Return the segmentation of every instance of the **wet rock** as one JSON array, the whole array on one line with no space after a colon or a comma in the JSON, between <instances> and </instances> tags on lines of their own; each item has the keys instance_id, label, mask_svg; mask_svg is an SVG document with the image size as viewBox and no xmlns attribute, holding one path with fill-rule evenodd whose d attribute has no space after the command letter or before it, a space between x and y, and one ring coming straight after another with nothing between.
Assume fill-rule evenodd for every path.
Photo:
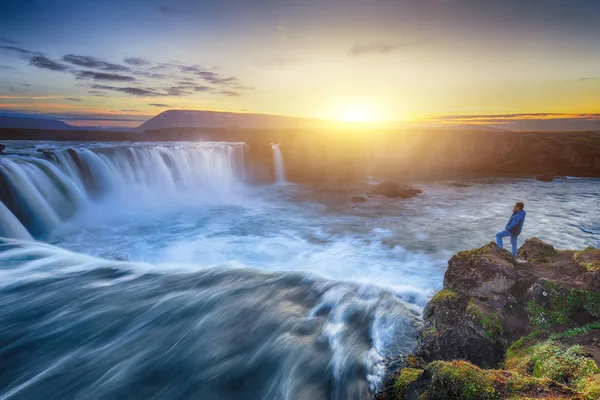
<instances>
[{"instance_id":1,"label":"wet rock","mask_svg":"<svg viewBox=\"0 0 600 400\"><path fill-rule=\"evenodd\" d=\"M3 153L3 152L6 148L6 145L2 144L0 144L0 154Z\"/></svg>"},{"instance_id":2,"label":"wet rock","mask_svg":"<svg viewBox=\"0 0 600 400\"><path fill-rule=\"evenodd\" d=\"M556 177L552 174L543 174L538 176L535 178L539 181L546 182L552 182L555 178Z\"/></svg>"},{"instance_id":3,"label":"wet rock","mask_svg":"<svg viewBox=\"0 0 600 400\"><path fill-rule=\"evenodd\" d=\"M387 197L408 199L409 198L414 197L422 193L422 191L418 189L413 188L409 186L403 186L396 182L392 181L385 181L378 184L373 188L371 192L375 194L383 195Z\"/></svg>"},{"instance_id":4,"label":"wet rock","mask_svg":"<svg viewBox=\"0 0 600 400\"><path fill-rule=\"evenodd\" d=\"M365 202L368 200L364 197L360 196L353 196L351 199L352 202L357 203Z\"/></svg>"}]
</instances>

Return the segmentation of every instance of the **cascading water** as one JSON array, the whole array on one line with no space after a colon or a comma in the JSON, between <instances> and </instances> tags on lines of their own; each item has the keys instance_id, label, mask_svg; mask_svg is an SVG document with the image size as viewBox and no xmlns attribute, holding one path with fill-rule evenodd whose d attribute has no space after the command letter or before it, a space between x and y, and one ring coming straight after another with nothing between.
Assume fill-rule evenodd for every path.
<instances>
[{"instance_id":1,"label":"cascading water","mask_svg":"<svg viewBox=\"0 0 600 400\"><path fill-rule=\"evenodd\" d=\"M284 163L283 156L280 149L279 144L272 143L273 155L274 163L275 183L281 183L285 182L285 167Z\"/></svg>"},{"instance_id":2,"label":"cascading water","mask_svg":"<svg viewBox=\"0 0 600 400\"><path fill-rule=\"evenodd\" d=\"M0 164L0 200L5 208L0 215L3 226L12 228L4 228L5 236L24 238L23 234L15 225L15 217L33 237L41 237L69 218L84 205L105 196L125 197L139 201L155 197L165 198L180 195L212 197L226 196L231 188L242 183L244 175L243 154L244 143L197 143L171 146L147 145L68 149L46 154L47 160L36 156L20 156L4 158Z\"/></svg>"}]
</instances>

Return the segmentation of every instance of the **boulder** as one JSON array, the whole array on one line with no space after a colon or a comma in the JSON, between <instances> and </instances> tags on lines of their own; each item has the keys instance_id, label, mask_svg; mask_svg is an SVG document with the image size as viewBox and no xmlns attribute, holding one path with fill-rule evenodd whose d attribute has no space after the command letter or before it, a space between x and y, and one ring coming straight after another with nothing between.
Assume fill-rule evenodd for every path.
<instances>
[{"instance_id":1,"label":"boulder","mask_svg":"<svg viewBox=\"0 0 600 400\"><path fill-rule=\"evenodd\" d=\"M422 191L418 189L413 188L409 186L403 186L396 182L392 181L385 181L378 184L372 189L372 193L387 196L385 197L400 198L406 199L409 198L414 197L422 193Z\"/></svg>"},{"instance_id":2,"label":"boulder","mask_svg":"<svg viewBox=\"0 0 600 400\"><path fill-rule=\"evenodd\" d=\"M0 153L1 153L6 149L6 145L2 144L0 144Z\"/></svg>"},{"instance_id":3,"label":"boulder","mask_svg":"<svg viewBox=\"0 0 600 400\"><path fill-rule=\"evenodd\" d=\"M353 196L351 199L351 201L355 203L365 202L368 200L364 197L360 196Z\"/></svg>"},{"instance_id":4,"label":"boulder","mask_svg":"<svg viewBox=\"0 0 600 400\"><path fill-rule=\"evenodd\" d=\"M518 256L532 263L545 262L549 261L558 254L557 250L552 246L535 237L527 239L519 250L518 252Z\"/></svg>"},{"instance_id":5,"label":"boulder","mask_svg":"<svg viewBox=\"0 0 600 400\"><path fill-rule=\"evenodd\" d=\"M554 180L555 176L552 174L540 174L542 175L539 175L535 178L539 181L546 182L551 182Z\"/></svg>"}]
</instances>

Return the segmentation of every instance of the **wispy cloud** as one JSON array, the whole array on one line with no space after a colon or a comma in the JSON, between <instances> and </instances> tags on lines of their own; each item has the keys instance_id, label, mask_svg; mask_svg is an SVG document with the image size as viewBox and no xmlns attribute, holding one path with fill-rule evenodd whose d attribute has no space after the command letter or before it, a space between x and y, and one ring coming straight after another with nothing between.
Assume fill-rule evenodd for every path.
<instances>
[{"instance_id":1,"label":"wispy cloud","mask_svg":"<svg viewBox=\"0 0 600 400\"><path fill-rule=\"evenodd\" d=\"M92 81L79 85L86 87L89 93L99 97L109 96L110 92L120 93L138 97L182 97L202 93L232 97L237 97L254 88L243 85L237 77L225 75L217 72L215 68L206 68L198 64L188 65L176 62L153 63L143 58L133 56L124 58L124 65L114 63L89 55L66 54L57 60L45 54L9 44L1 44L0 49L15 54L28 61L31 66L52 71L71 73L78 81ZM118 83L135 83L134 86L123 87L93 83L102 81Z\"/></svg>"},{"instance_id":2,"label":"wispy cloud","mask_svg":"<svg viewBox=\"0 0 600 400\"><path fill-rule=\"evenodd\" d=\"M166 108L171 108L172 106L168 105L170 104L156 103L151 103L149 104L150 106Z\"/></svg>"},{"instance_id":3,"label":"wispy cloud","mask_svg":"<svg viewBox=\"0 0 600 400\"><path fill-rule=\"evenodd\" d=\"M76 71L75 74L79 79L88 79L108 81L133 82L137 80L131 76L100 72L91 71L87 70L83 70L81 71Z\"/></svg>"},{"instance_id":4,"label":"wispy cloud","mask_svg":"<svg viewBox=\"0 0 600 400\"><path fill-rule=\"evenodd\" d=\"M17 43L16 41L5 37L0 37L0 43L3 43L11 45L16 45Z\"/></svg>"},{"instance_id":5,"label":"wispy cloud","mask_svg":"<svg viewBox=\"0 0 600 400\"><path fill-rule=\"evenodd\" d=\"M74 97L66 97L65 100L72 101L76 102L83 101L83 99Z\"/></svg>"},{"instance_id":6,"label":"wispy cloud","mask_svg":"<svg viewBox=\"0 0 600 400\"><path fill-rule=\"evenodd\" d=\"M23 56L29 56L35 53L31 51L23 48L11 45L0 45L0 50L10 51L18 53Z\"/></svg>"},{"instance_id":7,"label":"wispy cloud","mask_svg":"<svg viewBox=\"0 0 600 400\"><path fill-rule=\"evenodd\" d=\"M94 57L81 55L68 54L63 56L62 60L76 66L88 68L93 69L98 69L103 71L114 72L126 72L131 71L129 67L125 66L104 61Z\"/></svg>"},{"instance_id":8,"label":"wispy cloud","mask_svg":"<svg viewBox=\"0 0 600 400\"><path fill-rule=\"evenodd\" d=\"M136 67L150 65L150 61L147 60L143 58L137 57L130 57L124 59L124 62L128 64Z\"/></svg>"},{"instance_id":9,"label":"wispy cloud","mask_svg":"<svg viewBox=\"0 0 600 400\"><path fill-rule=\"evenodd\" d=\"M38 55L31 57L29 64L38 68L61 72L67 71L70 69L67 65L59 63L44 56Z\"/></svg>"},{"instance_id":10,"label":"wispy cloud","mask_svg":"<svg viewBox=\"0 0 600 400\"><path fill-rule=\"evenodd\" d=\"M568 82L586 82L595 81L599 80L600 82L600 77L581 77L579 78L572 79L565 81Z\"/></svg>"},{"instance_id":11,"label":"wispy cloud","mask_svg":"<svg viewBox=\"0 0 600 400\"><path fill-rule=\"evenodd\" d=\"M349 55L354 56L362 56L372 54L386 54L394 52L403 49L417 46L426 44L432 41L432 38L423 38L419 39L401 42L378 43L360 44L353 46L349 51Z\"/></svg>"}]
</instances>

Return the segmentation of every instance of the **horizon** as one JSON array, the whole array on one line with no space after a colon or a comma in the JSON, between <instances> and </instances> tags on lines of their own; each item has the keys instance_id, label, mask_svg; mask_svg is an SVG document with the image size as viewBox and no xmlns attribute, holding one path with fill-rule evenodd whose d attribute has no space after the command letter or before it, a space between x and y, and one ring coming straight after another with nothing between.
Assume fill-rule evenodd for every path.
<instances>
[{"instance_id":1,"label":"horizon","mask_svg":"<svg viewBox=\"0 0 600 400\"><path fill-rule=\"evenodd\" d=\"M576 4L557 1L508 2L475 4L466 0L386 1L382 0L243 2L235 0L195 2L186 0L144 2L137 0L97 4L68 0L49 3L7 1L0 23L4 28L0 35L0 115L21 115L57 119L78 127L135 127L166 110L199 110L272 115L366 124L475 124L510 130L527 130L540 125L550 130L584 130L600 126L600 49L594 44L600 42L600 4L591 0L580 0Z\"/></svg>"}]
</instances>

